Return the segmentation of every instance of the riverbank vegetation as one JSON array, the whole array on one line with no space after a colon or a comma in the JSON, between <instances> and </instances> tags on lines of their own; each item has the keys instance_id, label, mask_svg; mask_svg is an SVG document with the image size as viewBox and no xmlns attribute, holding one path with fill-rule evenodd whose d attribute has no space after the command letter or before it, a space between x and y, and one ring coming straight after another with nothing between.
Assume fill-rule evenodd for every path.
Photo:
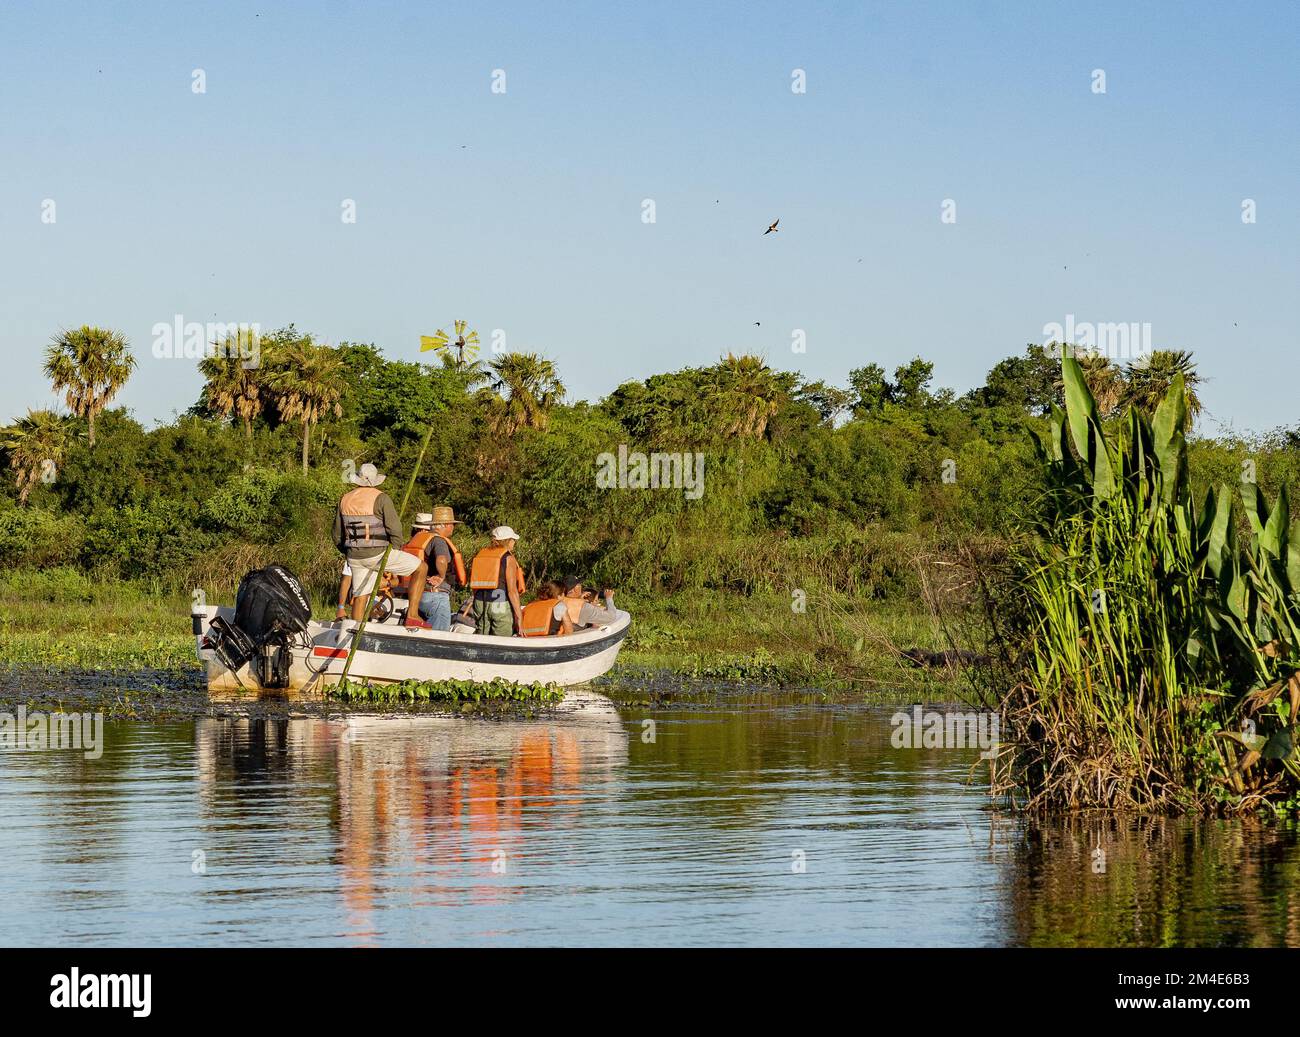
<instances>
[{"instance_id":1,"label":"riverbank vegetation","mask_svg":"<svg viewBox=\"0 0 1300 1037\"><path fill-rule=\"evenodd\" d=\"M1189 418L1182 376L1178 374L1150 418L1135 405L1108 430L1079 362L1064 358L1065 408L1053 407L1039 453L1046 486L1036 505L1037 528L1014 543L1002 578L994 578L991 613L1012 693L1000 702L1011 738L1002 759L1006 785L1040 806L1199 810L1249 810L1265 804L1289 813L1300 803L1300 759L1295 750L1296 716L1300 701L1300 523L1292 522L1285 483L1273 502L1248 478L1194 496L1185 431Z\"/></svg>"},{"instance_id":2,"label":"riverbank vegetation","mask_svg":"<svg viewBox=\"0 0 1300 1037\"><path fill-rule=\"evenodd\" d=\"M1056 344L1032 345L992 366L983 384L963 393L935 385L933 365L919 357L888 372L869 362L833 385L742 355L625 383L596 403L569 399L557 364L532 352L474 358L471 335L460 322L423 364L388 359L371 343L324 344L291 326L249 343L217 343L198 364L204 387L176 419L147 428L112 401L134 369L122 337L93 328L58 337L45 360L68 412L33 411L0 430L0 460L10 473L0 500L0 659L72 665L173 665L193 658L185 616L194 589L228 602L244 572L276 559L302 576L320 616L332 616L341 560L328 541L332 512L349 472L370 461L402 488L433 425L410 511L450 504L465 521L456 538L469 557L500 522L522 531L518 553L530 583L574 571L618 590L618 601L637 615L619 669L774 684L837 685L898 699L956 696L967 676L1017 735L1005 780L1035 803L1207 809L1292 801L1293 765L1296 546L1287 490L1300 470L1300 429L1211 436L1198 427L1200 375L1188 354L1166 350L1124 365L1087 352L1062 364ZM663 485L649 484L637 456L664 455Z\"/></svg>"}]
</instances>

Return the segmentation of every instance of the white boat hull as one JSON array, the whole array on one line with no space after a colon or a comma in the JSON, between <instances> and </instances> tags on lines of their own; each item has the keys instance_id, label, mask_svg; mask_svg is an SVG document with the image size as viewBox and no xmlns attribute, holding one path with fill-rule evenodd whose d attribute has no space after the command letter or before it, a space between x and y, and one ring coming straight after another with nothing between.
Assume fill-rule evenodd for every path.
<instances>
[{"instance_id":1,"label":"white boat hull","mask_svg":"<svg viewBox=\"0 0 1300 1037\"><path fill-rule=\"evenodd\" d=\"M537 682L568 687L585 684L613 667L630 623L630 615L620 611L613 623L565 636L524 638L404 629L395 619L383 624L368 623L360 637L348 675L351 680L379 683L462 680L484 683L499 679L519 683ZM310 622L306 635L293 645L287 688L263 688L251 664L232 672L204 642L211 620L217 616L233 624L234 609L208 606L192 614L198 654L207 667L209 693L213 696L305 699L322 698L324 689L339 682L359 624L349 620L326 624Z\"/></svg>"}]
</instances>

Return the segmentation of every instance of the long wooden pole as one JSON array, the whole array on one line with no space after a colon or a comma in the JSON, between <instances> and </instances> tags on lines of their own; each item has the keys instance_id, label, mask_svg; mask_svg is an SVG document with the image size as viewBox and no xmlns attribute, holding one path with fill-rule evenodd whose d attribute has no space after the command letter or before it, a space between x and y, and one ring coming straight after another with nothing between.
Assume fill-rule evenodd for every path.
<instances>
[{"instance_id":1,"label":"long wooden pole","mask_svg":"<svg viewBox=\"0 0 1300 1037\"><path fill-rule=\"evenodd\" d=\"M340 683L346 681L359 643L369 617L379 583L382 578L392 546L391 541L386 547L378 565L359 625L355 628L348 654L340 679ZM428 428L398 511L400 526L405 530L405 516L407 507L433 432L432 421ZM408 623L409 621L410 596L422 592L424 588L409 588L408 593ZM418 595L416 599L418 616Z\"/></svg>"}]
</instances>

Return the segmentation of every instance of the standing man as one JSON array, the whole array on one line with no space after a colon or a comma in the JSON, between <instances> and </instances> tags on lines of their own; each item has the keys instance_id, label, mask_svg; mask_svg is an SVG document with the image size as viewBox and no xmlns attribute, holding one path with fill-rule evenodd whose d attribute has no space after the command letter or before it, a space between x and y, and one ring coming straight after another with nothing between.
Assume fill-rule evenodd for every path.
<instances>
[{"instance_id":1,"label":"standing man","mask_svg":"<svg viewBox=\"0 0 1300 1037\"><path fill-rule=\"evenodd\" d=\"M428 582L420 602L420 615L428 620L433 630L450 631L452 594L467 584L467 574L465 564L459 550L452 540L454 526L461 523L455 519L453 508L441 505L429 513L417 515L417 526L423 521L429 522L430 536L424 548L423 556L428 569Z\"/></svg>"},{"instance_id":2,"label":"standing man","mask_svg":"<svg viewBox=\"0 0 1300 1037\"><path fill-rule=\"evenodd\" d=\"M424 561L400 550L405 538L396 509L390 497L378 488L387 478L368 462L348 478L356 487L344 494L336 512L333 530L335 544L345 555L352 571L351 592L352 618L360 622L374 580L379 577L378 568L385 549L391 545L386 570L397 576L410 576L404 625L408 629L430 629L429 624L419 618L418 603L428 572ZM416 615L411 616L413 603Z\"/></svg>"},{"instance_id":3,"label":"standing man","mask_svg":"<svg viewBox=\"0 0 1300 1037\"><path fill-rule=\"evenodd\" d=\"M522 631L522 612L520 597L524 584L522 572L513 553L519 536L510 526L499 526L491 531L492 544L475 555L470 568L470 586L474 593L473 615L477 633L509 637Z\"/></svg>"}]
</instances>

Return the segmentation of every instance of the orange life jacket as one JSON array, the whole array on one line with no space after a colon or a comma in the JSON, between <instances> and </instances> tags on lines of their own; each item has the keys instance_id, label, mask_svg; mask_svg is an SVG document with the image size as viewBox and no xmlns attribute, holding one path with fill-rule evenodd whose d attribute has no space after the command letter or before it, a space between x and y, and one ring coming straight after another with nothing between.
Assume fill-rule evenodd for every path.
<instances>
[{"instance_id":1,"label":"orange life jacket","mask_svg":"<svg viewBox=\"0 0 1300 1037\"><path fill-rule=\"evenodd\" d=\"M433 536L432 532L428 530L417 530L401 549L401 550L414 556L418 559L424 560L426 549Z\"/></svg>"},{"instance_id":2,"label":"orange life jacket","mask_svg":"<svg viewBox=\"0 0 1300 1037\"><path fill-rule=\"evenodd\" d=\"M557 598L547 598L536 600L525 606L522 611L521 635L526 637L537 636L549 636L552 632L552 627L556 622L553 617L553 608L561 600Z\"/></svg>"},{"instance_id":3,"label":"orange life jacket","mask_svg":"<svg viewBox=\"0 0 1300 1037\"><path fill-rule=\"evenodd\" d=\"M443 540L449 549L452 556L452 564L457 580L457 587L465 587L467 582L467 573L463 558L458 548L452 540L435 533L433 536ZM432 572L430 578L436 578L436 572Z\"/></svg>"},{"instance_id":4,"label":"orange life jacket","mask_svg":"<svg viewBox=\"0 0 1300 1037\"><path fill-rule=\"evenodd\" d=\"M401 548L400 550L413 556L420 560L424 560L426 548L433 535L429 530L418 530L412 536ZM410 587L411 576L398 576L393 581L398 588L406 589Z\"/></svg>"},{"instance_id":5,"label":"orange life jacket","mask_svg":"<svg viewBox=\"0 0 1300 1037\"><path fill-rule=\"evenodd\" d=\"M488 590L505 589L504 574L507 566L506 559L512 555L505 547L487 547L477 553L471 563L469 575L469 587L474 590ZM525 590L525 582L521 567L516 565L518 593L523 594Z\"/></svg>"},{"instance_id":6,"label":"orange life jacket","mask_svg":"<svg viewBox=\"0 0 1300 1037\"><path fill-rule=\"evenodd\" d=\"M358 487L344 494L340 501L339 510L342 517L344 551L382 549L389 544L386 528L382 517L375 512L376 502L382 491L373 487Z\"/></svg>"},{"instance_id":7,"label":"orange life jacket","mask_svg":"<svg viewBox=\"0 0 1300 1037\"><path fill-rule=\"evenodd\" d=\"M424 560L431 541L440 538L449 548L452 558L452 564L457 582L456 587L464 587L466 583L466 570L462 556L454 542L447 538L428 530L418 530L400 550ZM431 564L426 585L432 587L438 579L437 573ZM410 577L399 577L396 582L402 587L409 587Z\"/></svg>"}]
</instances>

